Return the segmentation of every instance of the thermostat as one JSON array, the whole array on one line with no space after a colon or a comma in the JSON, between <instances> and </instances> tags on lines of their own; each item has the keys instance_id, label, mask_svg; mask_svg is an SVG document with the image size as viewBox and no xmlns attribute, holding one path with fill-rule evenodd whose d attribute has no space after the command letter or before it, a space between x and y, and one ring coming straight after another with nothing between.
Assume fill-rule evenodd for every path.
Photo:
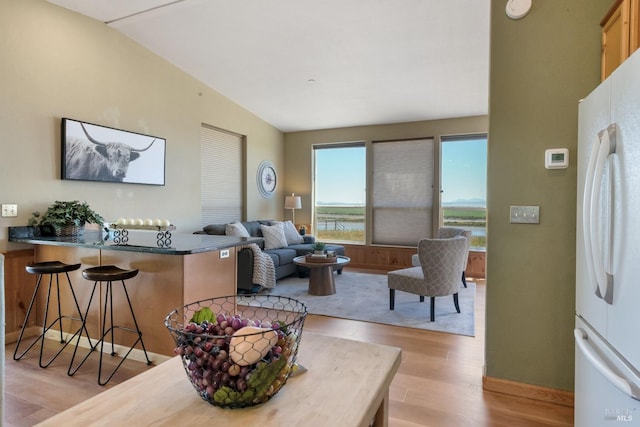
<instances>
[{"instance_id":1,"label":"thermostat","mask_svg":"<svg viewBox=\"0 0 640 427\"><path fill-rule=\"evenodd\" d=\"M568 149L564 148L560 148L556 149L547 149L545 152L545 169L560 169L567 168L569 164L569 153Z\"/></svg>"},{"instance_id":2,"label":"thermostat","mask_svg":"<svg viewBox=\"0 0 640 427\"><path fill-rule=\"evenodd\" d=\"M532 0L508 0L506 7L506 13L508 17L515 20L520 19L527 15L531 8L532 4Z\"/></svg>"}]
</instances>

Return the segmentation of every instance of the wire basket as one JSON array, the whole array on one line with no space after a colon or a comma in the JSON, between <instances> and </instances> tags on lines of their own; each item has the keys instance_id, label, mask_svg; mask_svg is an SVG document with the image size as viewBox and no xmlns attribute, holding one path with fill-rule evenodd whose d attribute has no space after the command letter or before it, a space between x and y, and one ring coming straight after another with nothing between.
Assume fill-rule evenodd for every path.
<instances>
[{"instance_id":1,"label":"wire basket","mask_svg":"<svg viewBox=\"0 0 640 427\"><path fill-rule=\"evenodd\" d=\"M84 227L78 226L72 223L61 226L54 226L54 233L56 237L65 236L76 236L82 234L84 230Z\"/></svg>"},{"instance_id":2,"label":"wire basket","mask_svg":"<svg viewBox=\"0 0 640 427\"><path fill-rule=\"evenodd\" d=\"M257 405L265 402L278 392L290 375L296 359L307 309L303 303L290 298L272 295L237 295L207 299L188 304L173 311L166 316L165 324L176 342L175 353L180 355L188 378L199 395L212 405L228 408L239 408Z\"/></svg>"}]
</instances>

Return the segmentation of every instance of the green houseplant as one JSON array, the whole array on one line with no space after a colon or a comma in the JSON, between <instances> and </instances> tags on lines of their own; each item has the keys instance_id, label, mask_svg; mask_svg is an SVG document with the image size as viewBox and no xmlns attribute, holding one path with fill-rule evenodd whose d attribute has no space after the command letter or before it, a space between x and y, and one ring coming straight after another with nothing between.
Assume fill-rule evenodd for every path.
<instances>
[{"instance_id":1,"label":"green houseplant","mask_svg":"<svg viewBox=\"0 0 640 427\"><path fill-rule=\"evenodd\" d=\"M324 242L316 241L313 246L314 253L319 254L324 254L325 248L326 250L326 245Z\"/></svg>"},{"instance_id":2,"label":"green houseplant","mask_svg":"<svg viewBox=\"0 0 640 427\"><path fill-rule=\"evenodd\" d=\"M56 201L48 207L47 211L42 215L37 211L32 213L32 217L29 220L28 225L33 226L45 227L48 226L53 228L55 235L59 236L64 235L75 235L83 231L85 223L94 223L102 226L104 222L104 218L99 214L92 210L86 202L81 202L77 201Z\"/></svg>"}]
</instances>

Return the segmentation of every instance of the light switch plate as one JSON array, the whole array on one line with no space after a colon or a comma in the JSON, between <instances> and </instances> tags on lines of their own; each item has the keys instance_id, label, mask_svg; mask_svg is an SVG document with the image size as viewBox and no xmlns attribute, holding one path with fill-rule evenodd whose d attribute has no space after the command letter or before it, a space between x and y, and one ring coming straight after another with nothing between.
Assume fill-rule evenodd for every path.
<instances>
[{"instance_id":1,"label":"light switch plate","mask_svg":"<svg viewBox=\"0 0 640 427\"><path fill-rule=\"evenodd\" d=\"M2 208L1 215L3 217L16 217L17 215L17 204L2 204Z\"/></svg>"},{"instance_id":2,"label":"light switch plate","mask_svg":"<svg viewBox=\"0 0 640 427\"><path fill-rule=\"evenodd\" d=\"M540 224L539 215L539 206L510 206L510 223Z\"/></svg>"}]
</instances>

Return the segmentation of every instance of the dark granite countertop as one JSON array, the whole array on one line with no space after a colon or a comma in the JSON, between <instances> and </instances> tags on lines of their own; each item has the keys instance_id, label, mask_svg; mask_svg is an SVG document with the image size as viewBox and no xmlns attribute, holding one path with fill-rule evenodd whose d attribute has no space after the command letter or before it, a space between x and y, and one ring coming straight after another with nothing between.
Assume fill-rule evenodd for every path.
<instances>
[{"instance_id":1,"label":"dark granite countertop","mask_svg":"<svg viewBox=\"0 0 640 427\"><path fill-rule=\"evenodd\" d=\"M74 247L83 247L104 250L114 250L173 255L185 255L212 251L261 242L263 238L243 238L230 236L201 234L173 233L168 236L152 231L133 230L129 232L126 240L121 236L114 239L113 232L107 233L102 231L88 230L77 236L41 236L34 227L9 227L9 241L19 243Z\"/></svg>"}]
</instances>

